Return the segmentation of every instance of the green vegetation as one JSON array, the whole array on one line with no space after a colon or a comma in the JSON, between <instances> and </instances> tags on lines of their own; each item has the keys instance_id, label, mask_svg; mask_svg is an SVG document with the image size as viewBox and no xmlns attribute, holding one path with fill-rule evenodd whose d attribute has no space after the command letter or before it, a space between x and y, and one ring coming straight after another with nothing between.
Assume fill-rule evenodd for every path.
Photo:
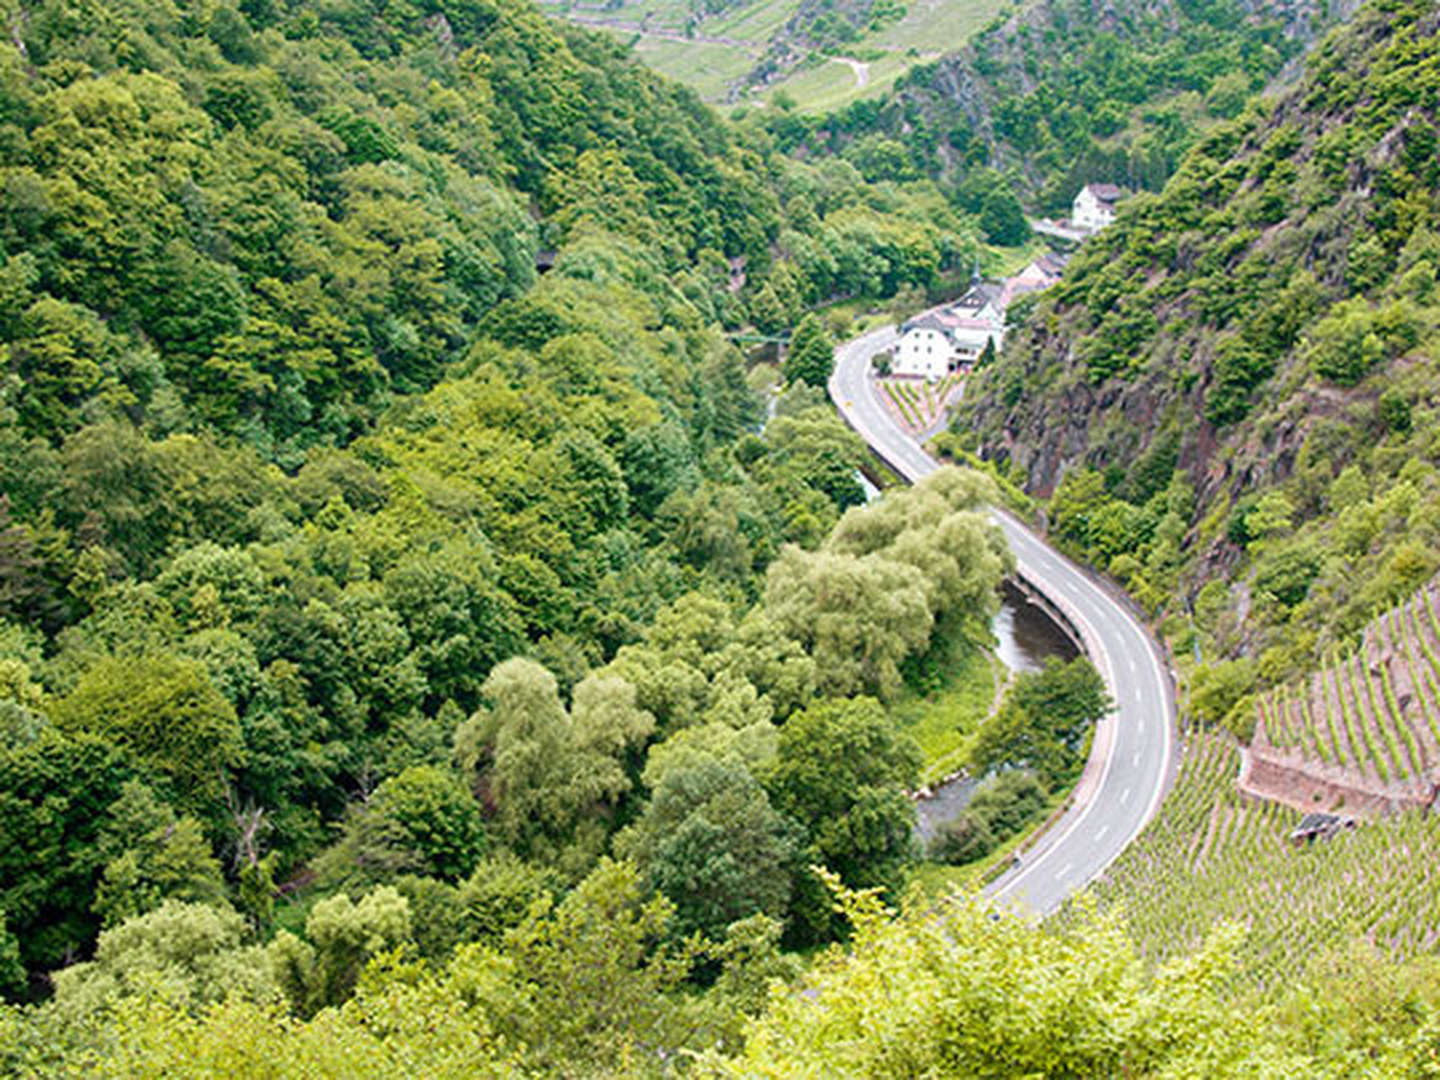
<instances>
[{"instance_id":1,"label":"green vegetation","mask_svg":"<svg viewBox=\"0 0 1440 1080\"><path fill-rule=\"evenodd\" d=\"M851 951L823 956L805 977L806 992L777 999L765 1016L748 1027L745 1051L735 1060L715 1062L719 1076L1115 1075L1223 1077L1300 1075L1338 1078L1356 1075L1357 1067L1374 1076L1422 1075L1435 1055L1440 1009L1432 965L1391 966L1366 949L1325 953L1286 983L1279 1001L1271 1007L1233 993L1234 970L1248 936L1233 926L1213 930L1200 948L1153 971L1139 959L1120 920L1081 915L1063 929L1038 929L1012 916L998 917L969 898L954 899L939 910L917 906L893 921L871 898L850 896L844 902L857 927Z\"/></svg>"},{"instance_id":2,"label":"green vegetation","mask_svg":"<svg viewBox=\"0 0 1440 1080\"><path fill-rule=\"evenodd\" d=\"M921 785L929 785L957 771L968 762L972 738L995 703L1007 672L990 651L967 636L956 635L947 642L947 649L932 649L926 658L926 669L911 677L912 691L889 708L893 722L920 747L924 760L920 776Z\"/></svg>"},{"instance_id":3,"label":"green vegetation","mask_svg":"<svg viewBox=\"0 0 1440 1080\"><path fill-rule=\"evenodd\" d=\"M1238 700L1231 712L1243 715L1247 705L1256 704L1259 712L1253 730L1254 746L1297 751L1301 756L1338 766L1362 789L1380 790L1375 784L1422 798L1429 796L1429 773L1440 757L1440 698L1437 694L1436 646L1440 639L1426 613L1435 610L1435 589L1430 585L1368 627L1357 648L1301 685L1286 684L1271 692Z\"/></svg>"},{"instance_id":4,"label":"green vegetation","mask_svg":"<svg viewBox=\"0 0 1440 1080\"><path fill-rule=\"evenodd\" d=\"M971 754L973 768L980 774L992 770L1023 769L1033 772L1050 792L1065 786L1077 778L1084 763L1092 726L1114 708L1100 675L1088 660L1082 657L1066 663L1051 657L1040 672L1018 674L997 713L981 728Z\"/></svg>"},{"instance_id":5,"label":"green vegetation","mask_svg":"<svg viewBox=\"0 0 1440 1080\"><path fill-rule=\"evenodd\" d=\"M907 384L888 381L882 384L883 391L895 407L905 424L913 428L917 428L921 425L919 419L915 414L914 409L906 392Z\"/></svg>"},{"instance_id":6,"label":"green vegetation","mask_svg":"<svg viewBox=\"0 0 1440 1080\"><path fill-rule=\"evenodd\" d=\"M933 286L976 247L967 223L926 188L870 191L844 166L789 163L594 35L555 25L521 2L371 9L296 1L180 12L146 5L11 7L0 58L0 884L0 989L34 1007L3 1019L47 1034L4 1049L40 1057L13 1071L97 1071L117 1009L163 1007L175 1023L237 990L255 1025L317 1019L317 1032L366 989L367 967L433 980L465 949L482 950L459 980L509 979L511 1018L456 1045L506 1044L534 1072L575 1055L602 1074L652 1037L582 1008L552 1031L576 975L545 968L600 918L633 916L632 967L670 1047L713 1045L761 1002L757 973L789 970L778 948L839 933L809 864L829 860L852 885L898 887L909 858L911 749L864 696L899 697L916 658L988 620L1007 556L981 508L993 495L984 477L952 474L856 515L863 444L822 404L829 329L805 309L842 295L864 305ZM838 709L865 747L892 738L894 766L865 778L854 836L834 838L785 764L809 718L829 737ZM796 333L794 383L767 425L725 327Z\"/></svg>"},{"instance_id":7,"label":"green vegetation","mask_svg":"<svg viewBox=\"0 0 1440 1080\"><path fill-rule=\"evenodd\" d=\"M975 863L1040 819L1078 777L1088 752L1093 726L1113 707L1100 677L1088 660L1079 658L1066 664L1051 658L1040 672L1020 673L1009 686L997 708L980 717L969 717L972 725L956 734L963 737L964 763L972 775L984 778L963 810L952 820L942 823L929 848L932 859L957 865Z\"/></svg>"},{"instance_id":8,"label":"green vegetation","mask_svg":"<svg viewBox=\"0 0 1440 1080\"><path fill-rule=\"evenodd\" d=\"M1091 891L1100 908L1118 908L1147 962L1159 965L1191 954L1218 922L1236 922L1249 928L1238 948L1238 975L1271 1000L1284 997L1300 973L1324 956L1363 940L1393 957L1433 956L1437 895L1432 879L1440 828L1432 817L1413 812L1361 825L1305 847L1294 848L1287 839L1302 815L1286 807L1241 796L1232 787L1239 768L1239 751L1225 737L1191 732L1180 777L1157 818ZM1084 922L1085 916L1073 912L1060 920Z\"/></svg>"},{"instance_id":9,"label":"green vegetation","mask_svg":"<svg viewBox=\"0 0 1440 1080\"><path fill-rule=\"evenodd\" d=\"M914 432L922 432L936 425L944 415L949 397L961 380L960 375L948 375L933 383L926 381L917 383L911 379L903 377L881 381L876 384L893 405L901 420Z\"/></svg>"},{"instance_id":10,"label":"green vegetation","mask_svg":"<svg viewBox=\"0 0 1440 1080\"><path fill-rule=\"evenodd\" d=\"M975 862L988 854L1000 843L1019 833L1044 814L1050 799L1043 783L1032 772L1015 770L1000 773L980 786L962 812L950 821L941 824L930 846L931 858L956 865Z\"/></svg>"},{"instance_id":11,"label":"green vegetation","mask_svg":"<svg viewBox=\"0 0 1440 1080\"><path fill-rule=\"evenodd\" d=\"M835 345L817 315L811 314L804 317L797 326L787 348L783 369L784 376L789 383L803 382L816 389L824 389L833 370Z\"/></svg>"},{"instance_id":12,"label":"green vegetation","mask_svg":"<svg viewBox=\"0 0 1440 1080\"><path fill-rule=\"evenodd\" d=\"M1328 664L1337 649L1345 656L1369 620L1405 599L1440 568L1440 475L1436 469L1433 360L1437 299L1430 285L1436 253L1434 121L1411 104L1437 84L1427 51L1438 33L1428 4L1372 5L1317 47L1302 81L1274 102L1261 102L1206 134L1160 195L1132 199L1115 224L1083 248L995 365L981 373L962 407L956 430L978 429L979 446L998 446L1002 429L1017 461L1035 490L1054 489L1050 516L1057 539L1116 577L1146 608L1165 613L1179 657L1202 656L1195 690L1223 683L1238 697ZM1404 767L1372 723L1371 691L1358 672L1338 680L1336 730L1381 773ZM1220 668L1238 653L1247 658L1242 667Z\"/></svg>"},{"instance_id":13,"label":"green vegetation","mask_svg":"<svg viewBox=\"0 0 1440 1080\"><path fill-rule=\"evenodd\" d=\"M542 6L560 16L608 32L628 44L647 65L695 90L704 100L718 104L757 100L772 104L791 103L805 113L819 114L862 98L879 98L909 69L943 50L958 48L987 23L1003 5L997 0L974 0L961 4L897 3L892 0L746 0L693 3L676 0L612 0L601 9L564 0L546 0Z\"/></svg>"},{"instance_id":14,"label":"green vegetation","mask_svg":"<svg viewBox=\"0 0 1440 1080\"><path fill-rule=\"evenodd\" d=\"M1440 1044L1434 975L1407 960L1434 951L1429 822L1408 817L1296 853L1268 841L1289 819L1222 791L1203 738L1170 816L1111 875L1115 897L1162 894L1136 921L1137 954L1117 920L1078 914L1043 932L957 900L940 923L920 904L891 921L916 862L913 786L960 755L990 779L939 845L952 860L1003 852L1077 774L1107 695L1083 661L1018 678L996 710L987 629L1010 558L987 509L1003 491L982 472L947 468L868 507L855 475L867 451L823 401L834 343L858 311L912 310L974 263L981 241L1025 243L1020 190L1052 194L1066 153L1090 168L1103 141L1147 184L1170 168L1153 141L1232 112L1159 197L1140 199L1017 335L1027 349L985 365L1008 409L1063 393L1082 407L1092 385L1184 387L1215 431L1248 431L1219 468L1176 406L1112 421L1093 449L1141 430L1134 454L1068 470L1049 508L1056 536L1113 571L1209 661L1192 673L1192 709L1210 722L1325 752L1369 781L1414 781L1438 756L1440 624L1430 594L1379 625L1387 662L1352 634L1436 571L1429 223L1433 173L1434 13L1392 0L1331 43L1274 117L1230 106L1297 46L1223 0L1176 9L1173 45L1151 48L1166 5L1113 32L1080 6L1047 6L1017 45L1002 22L976 55L1032 66L1033 97L994 103L995 137L957 133L873 107L818 125L784 103L735 125L639 67L620 45L507 0L448 5L248 0L183 10L131 0L8 4L0 64L0 656L0 1072L27 1076L893 1074L1356 1075L1418 1071ZM819 57L907 27L900 4L693 9L732 35L784 33ZM751 331L792 341L771 416L726 332ZM1255 914L1259 897L1297 894L1301 859L1314 897L1307 922ZM1303 448L1283 410L1291 391L1328 403ZM1314 694L1266 694L1319 656L1335 659ZM1053 65L1043 26L1072 16L1075 64ZM1063 388L1032 368L1062 346L1081 374ZM1208 938L1193 913L1201 903L1254 929ZM904 385L893 400L922 419L945 389ZM1277 978L1311 944L1323 960L1293 992ZM1239 596L1201 575L1234 567ZM1385 956L1340 952L1365 935Z\"/></svg>"},{"instance_id":15,"label":"green vegetation","mask_svg":"<svg viewBox=\"0 0 1440 1080\"><path fill-rule=\"evenodd\" d=\"M856 100L844 108L824 84L807 88L801 102L818 101L836 111L814 118L771 112L761 118L783 147L803 147L810 154L833 154L852 161L871 181L931 176L958 200L975 203L982 192L992 192L987 233L998 242L1022 242L1027 232L1016 195L1034 211L1065 215L1076 192L1087 181L1116 183L1135 189L1158 189L1188 149L1217 120L1232 118L1324 25L1292 9L1254 11L1233 0L1112 5L1103 9L1082 0L1042 0L1007 10L971 39L944 35L913 43L926 50L941 42L948 55L912 67L881 100ZM879 77L893 77L894 69L880 66ZM840 76L826 69L824 79L831 83Z\"/></svg>"}]
</instances>

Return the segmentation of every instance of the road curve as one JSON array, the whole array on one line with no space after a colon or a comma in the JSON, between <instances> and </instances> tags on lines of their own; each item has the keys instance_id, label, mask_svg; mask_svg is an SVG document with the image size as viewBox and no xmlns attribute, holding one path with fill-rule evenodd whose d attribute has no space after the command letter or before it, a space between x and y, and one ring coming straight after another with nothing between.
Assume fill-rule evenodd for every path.
<instances>
[{"instance_id":1,"label":"road curve","mask_svg":"<svg viewBox=\"0 0 1440 1080\"><path fill-rule=\"evenodd\" d=\"M1066 559L1007 512L994 511L1017 562L1017 573L1071 619L1117 704L1115 712L1098 723L1090 757L1068 808L1017 865L986 889L989 895L1030 914L1043 915L1055 910L1065 898L1103 872L1155 814L1174 775L1177 758L1173 691L1161 650L1124 601L1086 571ZM885 327L839 346L828 391L843 416L881 458L912 484L940 466L896 424L879 402L871 374L870 357L894 346L898 336L895 327Z\"/></svg>"}]
</instances>

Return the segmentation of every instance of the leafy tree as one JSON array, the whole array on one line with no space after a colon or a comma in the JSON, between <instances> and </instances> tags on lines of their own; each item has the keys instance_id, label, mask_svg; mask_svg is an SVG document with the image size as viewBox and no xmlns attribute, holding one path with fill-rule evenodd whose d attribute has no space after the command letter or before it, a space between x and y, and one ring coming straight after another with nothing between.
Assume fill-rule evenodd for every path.
<instances>
[{"instance_id":1,"label":"leafy tree","mask_svg":"<svg viewBox=\"0 0 1440 1080\"><path fill-rule=\"evenodd\" d=\"M166 899L226 907L226 891L223 875L200 822L190 817L177 817L169 806L157 801L151 791L141 783L128 781L111 809L101 847L112 854L105 866L96 889L94 908L106 928L156 908Z\"/></svg>"},{"instance_id":2,"label":"leafy tree","mask_svg":"<svg viewBox=\"0 0 1440 1080\"><path fill-rule=\"evenodd\" d=\"M916 568L875 555L861 557L829 552L811 553L787 546L767 572L765 603L769 616L815 660L818 687L825 693L836 696L869 692L890 699L899 693L902 682L899 666L908 655L921 651L928 644L932 622L923 573Z\"/></svg>"},{"instance_id":3,"label":"leafy tree","mask_svg":"<svg viewBox=\"0 0 1440 1080\"><path fill-rule=\"evenodd\" d=\"M744 1051L731 1062L716 1062L720 1075L767 1075L808 1071L829 1075L885 1075L948 1072L974 1076L1029 1074L1103 1075L1127 1071L1193 1070L1210 1075L1243 1075L1271 1059L1274 1048L1224 995L1225 980L1235 967L1236 932L1217 930L1202 951L1145 978L1131 944L1115 920L1089 919L1074 933L1046 931L965 898L946 903L942 918L920 907L892 921L874 899L841 893L841 902L856 930L848 954L813 969L806 992L775 999L764 1017L750 1027Z\"/></svg>"},{"instance_id":4,"label":"leafy tree","mask_svg":"<svg viewBox=\"0 0 1440 1080\"><path fill-rule=\"evenodd\" d=\"M988 242L1004 246L1020 246L1030 239L1031 231L1020 201L1007 185L998 185L985 194L981 203L979 214L980 226Z\"/></svg>"},{"instance_id":5,"label":"leafy tree","mask_svg":"<svg viewBox=\"0 0 1440 1080\"><path fill-rule=\"evenodd\" d=\"M435 704L447 699L469 703L476 699L481 683L480 674L518 650L520 635L512 599L499 588L484 550L454 540L435 552L408 551L385 575L383 582L386 601L400 616L411 639L415 657Z\"/></svg>"},{"instance_id":6,"label":"leafy tree","mask_svg":"<svg viewBox=\"0 0 1440 1080\"><path fill-rule=\"evenodd\" d=\"M555 860L568 847L574 868L588 861L604 834L596 832L600 819L632 785L623 760L629 749L643 742L653 728L653 717L635 704L635 689L616 677L590 677L575 688L573 708L568 714L560 701L555 678L536 662L515 658L496 666L482 688L488 708L477 713L456 732L456 756L472 775L483 799L494 806L494 819L501 835L522 854L542 853Z\"/></svg>"},{"instance_id":7,"label":"leafy tree","mask_svg":"<svg viewBox=\"0 0 1440 1080\"><path fill-rule=\"evenodd\" d=\"M243 919L232 912L206 905L167 900L158 908L101 933L93 961L72 965L54 974L56 1005L64 1014L98 1013L127 997L154 994L157 987L188 1008L200 1008L233 996L272 1001L279 995L262 947L242 947Z\"/></svg>"},{"instance_id":8,"label":"leafy tree","mask_svg":"<svg viewBox=\"0 0 1440 1080\"><path fill-rule=\"evenodd\" d=\"M242 761L244 749L240 729L233 708L212 685L202 664L169 654L153 653L137 657L103 659L85 671L74 691L54 706L55 722L65 730L99 735L125 751L135 762L168 778L189 804L205 812L213 809L227 771Z\"/></svg>"},{"instance_id":9,"label":"leafy tree","mask_svg":"<svg viewBox=\"0 0 1440 1080\"><path fill-rule=\"evenodd\" d=\"M471 875L459 888L457 900L461 910L458 932L461 940L499 946L507 932L523 923L534 905L551 897L554 874L546 870L522 861L510 853L502 851L487 856L478 863Z\"/></svg>"},{"instance_id":10,"label":"leafy tree","mask_svg":"<svg viewBox=\"0 0 1440 1080\"><path fill-rule=\"evenodd\" d=\"M1074 469L1066 472L1052 498L1050 506L1050 519L1052 532L1083 547L1091 543L1099 516L1107 501L1104 485L1104 477L1098 472L1088 469Z\"/></svg>"},{"instance_id":11,"label":"leafy tree","mask_svg":"<svg viewBox=\"0 0 1440 1080\"><path fill-rule=\"evenodd\" d=\"M786 912L799 852L797 829L773 810L765 791L738 759L709 757L667 768L650 782L650 801L636 823L616 838L616 854L634 861L655 888L674 904L676 923L682 932L698 931L719 940L730 923L759 914L781 919Z\"/></svg>"},{"instance_id":12,"label":"leafy tree","mask_svg":"<svg viewBox=\"0 0 1440 1080\"><path fill-rule=\"evenodd\" d=\"M453 881L465 877L475 865L485 846L479 805L455 775L434 766L412 766L381 783L367 802L353 809L344 838L322 858L318 869L321 877L332 883L356 884L390 880L399 873L410 872Z\"/></svg>"},{"instance_id":13,"label":"leafy tree","mask_svg":"<svg viewBox=\"0 0 1440 1080\"><path fill-rule=\"evenodd\" d=\"M826 385L833 369L834 357L834 345L818 316L810 314L800 321L793 334L787 349L783 370L787 382L804 382L811 386L823 389Z\"/></svg>"},{"instance_id":14,"label":"leafy tree","mask_svg":"<svg viewBox=\"0 0 1440 1080\"><path fill-rule=\"evenodd\" d=\"M1244 741L1248 741L1254 726L1252 700L1249 696L1256 683L1256 670L1254 661L1246 657L1234 660L1224 660L1198 667L1193 675L1190 696L1190 707L1199 719L1210 724L1223 724Z\"/></svg>"},{"instance_id":15,"label":"leafy tree","mask_svg":"<svg viewBox=\"0 0 1440 1080\"><path fill-rule=\"evenodd\" d=\"M382 886L367 892L357 903L343 893L318 902L306 917L305 941L283 930L269 947L275 978L295 1010L307 1016L326 1006L341 1004L352 995L363 966L372 958L411 937L411 914L408 902L394 887Z\"/></svg>"},{"instance_id":16,"label":"leafy tree","mask_svg":"<svg viewBox=\"0 0 1440 1080\"><path fill-rule=\"evenodd\" d=\"M999 582L1010 564L1004 541L991 521L980 511L999 497L992 483L980 473L948 467L934 472L914 487L847 512L826 542L825 550L862 556L882 556L922 571L928 600L935 621L988 619L996 608Z\"/></svg>"},{"instance_id":17,"label":"leafy tree","mask_svg":"<svg viewBox=\"0 0 1440 1080\"><path fill-rule=\"evenodd\" d=\"M971 762L978 771L1009 767L1028 768L1051 790L1076 775L1083 762L1081 754L1092 726L1114 707L1102 679L1089 660L1082 657L1066 663L1051 657L1040 672L1020 674L998 711L981 729L972 748Z\"/></svg>"},{"instance_id":18,"label":"leafy tree","mask_svg":"<svg viewBox=\"0 0 1440 1080\"><path fill-rule=\"evenodd\" d=\"M60 966L66 956L81 951L93 937L98 923L92 912L94 890L107 855L100 840L107 823L107 815L132 772L117 750L99 738L83 734L67 737L48 727L33 742L10 745L0 751L0 904L28 971L37 972Z\"/></svg>"},{"instance_id":19,"label":"leafy tree","mask_svg":"<svg viewBox=\"0 0 1440 1080\"><path fill-rule=\"evenodd\" d=\"M779 415L766 426L765 440L771 452L767 463L781 476L794 479L823 494L839 509L859 505L864 499L863 489L856 478L859 468L866 460L866 448L857 435L827 407L816 406L788 415Z\"/></svg>"},{"instance_id":20,"label":"leafy tree","mask_svg":"<svg viewBox=\"0 0 1440 1080\"><path fill-rule=\"evenodd\" d=\"M941 825L930 849L933 856L945 862L961 864L983 857L997 844L1018 833L1044 809L1047 801L1045 788L1035 776L1023 771L1004 772L982 784L959 815Z\"/></svg>"},{"instance_id":21,"label":"leafy tree","mask_svg":"<svg viewBox=\"0 0 1440 1080\"><path fill-rule=\"evenodd\" d=\"M917 782L921 755L910 737L898 734L879 703L869 697L818 703L793 715L781 730L776 758L764 777L774 808L802 825L809 837L808 859L832 871L853 888L878 888L894 894L901 885L903 872L913 856L914 807L905 791ZM802 897L802 917L809 925L809 932L823 939L832 931L829 905L817 900L813 882Z\"/></svg>"},{"instance_id":22,"label":"leafy tree","mask_svg":"<svg viewBox=\"0 0 1440 1080\"><path fill-rule=\"evenodd\" d=\"M995 848L998 840L988 818L984 815L963 811L954 818L941 824L929 846L929 856L936 860L956 865L962 865L982 858Z\"/></svg>"},{"instance_id":23,"label":"leafy tree","mask_svg":"<svg viewBox=\"0 0 1440 1080\"><path fill-rule=\"evenodd\" d=\"M664 897L647 894L633 865L605 859L567 896L553 907L542 903L507 937L507 955L533 1009L515 1010L499 1023L500 1031L513 1030L532 1050L542 1072L583 1062L604 1072L621 1068L648 1047L682 1046L690 1020L679 999L694 959L689 947L667 944L674 910Z\"/></svg>"},{"instance_id":24,"label":"leafy tree","mask_svg":"<svg viewBox=\"0 0 1440 1080\"><path fill-rule=\"evenodd\" d=\"M0 918L0 1001L15 1001L20 999L25 990L27 975L21 956L19 943L5 924L4 920Z\"/></svg>"}]
</instances>

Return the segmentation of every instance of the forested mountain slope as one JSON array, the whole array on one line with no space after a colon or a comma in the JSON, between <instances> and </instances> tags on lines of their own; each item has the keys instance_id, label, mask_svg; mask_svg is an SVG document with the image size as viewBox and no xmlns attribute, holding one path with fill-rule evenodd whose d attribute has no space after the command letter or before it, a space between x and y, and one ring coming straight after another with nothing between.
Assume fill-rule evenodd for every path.
<instances>
[{"instance_id":1,"label":"forested mountain slope","mask_svg":"<svg viewBox=\"0 0 1440 1080\"><path fill-rule=\"evenodd\" d=\"M528 6L502 1L453 8L261 5L187 14L162 4L15 5L5 15L14 37L3 50L5 131L0 241L6 256L3 316L12 407L21 432L55 443L99 411L120 411L169 431L202 424L246 439L294 464L308 445L347 441L394 394L426 389L467 348L486 312L533 283L536 249L557 244L600 216L606 229L654 248L668 270L691 262L702 248L765 262L779 207L759 163L691 96L621 61L605 41L577 34L565 38Z\"/></svg>"},{"instance_id":2,"label":"forested mountain slope","mask_svg":"<svg viewBox=\"0 0 1440 1080\"><path fill-rule=\"evenodd\" d=\"M605 1076L647 1039L671 1051L727 1040L763 997L763 976L794 968L782 950L841 932L811 862L896 896L912 858L914 746L888 726L882 706L960 636L982 637L1007 555L979 511L991 488L959 473L856 517L863 447L799 374L767 423L724 322L787 332L804 306L838 292L880 298L969 260L974 238L928 185L865 187L851 169L790 163L592 34L555 25L518 1L424 5L259 3L192 10L123 2L11 4L0 49L0 844L0 995L48 1004L1 1018L0 1071L95 1071L114 1010L163 983L167 1003L197 1011L235 991L270 1015L304 1018L344 1005L376 953L438 964L469 948L506 984L502 1038L539 1074L575 1060ZM631 982L636 1008L609 1014L611 992L583 984L598 953ZM828 368L829 344L812 318L793 353Z\"/></svg>"},{"instance_id":3,"label":"forested mountain slope","mask_svg":"<svg viewBox=\"0 0 1440 1080\"><path fill-rule=\"evenodd\" d=\"M1440 166L1436 158L1439 13L1428 3L1389 2L1370 6L1316 49L1300 84L1206 134L1161 194L1132 198L1114 226L1088 242L966 400L964 424L975 424L984 453L1016 463L1034 491L1051 493L1051 531L1118 576L1145 604L1168 611L1181 657L1243 657L1197 673L1195 709L1215 720L1231 713L1242 731L1252 714L1236 700L1256 683L1319 667L1331 648L1428 579L1440 561L1440 478L1436 471L1436 266L1440 259Z\"/></svg>"},{"instance_id":4,"label":"forested mountain slope","mask_svg":"<svg viewBox=\"0 0 1440 1080\"><path fill-rule=\"evenodd\" d=\"M1232 117L1325 27L1355 5L1313 5L1283 0L1209 0L1203 3L1151 0L1098 4L1085 0L1037 0L996 21L964 48L907 72L884 100L858 102L841 112L808 125L789 117L779 125L788 140L812 153L845 153L873 179L902 166L960 185L976 184L975 172L994 169L1035 211L1062 212L1084 182L1101 181L1136 188L1158 189L1200 132L1216 119Z\"/></svg>"},{"instance_id":5,"label":"forested mountain slope","mask_svg":"<svg viewBox=\"0 0 1440 1080\"><path fill-rule=\"evenodd\" d=\"M1258 1022L1226 992L1227 937L1159 974L1146 970L1114 923L1055 935L969 909L943 930L926 913L891 926L877 905L899 901L912 860L919 751L884 706L930 680L958 641L983 638L1009 558L984 508L997 492L983 475L948 469L866 508L854 474L863 450L816 392L830 348L817 318L796 329L790 386L766 424L724 326L788 330L807 303L931 286L976 250L967 219L926 179L869 183L845 160L787 161L760 130L733 127L592 36L551 24L516 0L439 4L243 0L239 7L47 0L5 6L0 65L0 994L0 1070L23 1075L638 1075L835 1072L857 1061L928 1071L1348 1075L1356 1057L1418 1069L1436 1045L1434 982L1378 994L1385 1022L1322 1039L1284 1015ZM1163 495L1122 525L1158 548L1183 536L1191 506L1167 459L1132 474ZM1008 764L1084 741L1024 699L999 710ZM779 1002L770 986L796 980L800 953L850 935L857 949L822 953L808 993ZM1274 502L1236 515L1257 559L1279 547ZM1412 494L1356 520L1382 528L1426 498L1416 473ZM1424 418L1403 400L1383 410L1392 432ZM1363 471L1340 486L1369 508ZM905 993L874 995L872 973ZM1049 702L1044 676L1020 687Z\"/></svg>"}]
</instances>

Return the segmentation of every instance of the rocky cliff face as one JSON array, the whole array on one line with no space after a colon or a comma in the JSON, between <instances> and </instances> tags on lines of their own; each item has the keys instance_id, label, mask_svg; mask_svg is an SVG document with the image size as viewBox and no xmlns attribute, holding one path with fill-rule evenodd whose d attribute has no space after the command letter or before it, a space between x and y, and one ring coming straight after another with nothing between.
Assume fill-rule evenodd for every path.
<instances>
[{"instance_id":1,"label":"rocky cliff face","mask_svg":"<svg viewBox=\"0 0 1440 1080\"><path fill-rule=\"evenodd\" d=\"M1083 182L1102 179L1158 189L1195 133L1215 118L1233 115L1247 96L1271 80L1346 8L1310 0L1215 0L1200 4L1169 0L1038 0L985 30L968 46L904 76L884 104L865 103L818 131L814 145L834 147L876 132L907 141L940 177L959 176L967 166L982 163L1019 172L1033 206L1049 211L1064 206Z\"/></svg>"},{"instance_id":2,"label":"rocky cliff face","mask_svg":"<svg viewBox=\"0 0 1440 1080\"><path fill-rule=\"evenodd\" d=\"M1117 223L1085 244L1060 283L1034 305L999 361L968 388L956 430L978 433L979 452L1013 467L1033 493L1050 496L1087 468L1103 476L1104 489L1083 512L1103 524L1072 523L1076 545L1125 579L1140 573L1160 507L1146 504L1156 490L1134 478L1178 468L1192 496L1175 553L1145 571L1160 603L1172 587L1192 598L1208 580L1227 579L1242 594L1273 573L1270 631L1249 627L1232 645L1259 653L1294 617L1321 635L1353 631L1435 568L1437 529L1421 519L1440 510L1440 445L1432 436L1440 387L1440 109L1440 13L1432 3L1398 1L1369 7L1317 47L1298 83L1205 134L1160 195L1138 194L1122 206Z\"/></svg>"}]
</instances>

